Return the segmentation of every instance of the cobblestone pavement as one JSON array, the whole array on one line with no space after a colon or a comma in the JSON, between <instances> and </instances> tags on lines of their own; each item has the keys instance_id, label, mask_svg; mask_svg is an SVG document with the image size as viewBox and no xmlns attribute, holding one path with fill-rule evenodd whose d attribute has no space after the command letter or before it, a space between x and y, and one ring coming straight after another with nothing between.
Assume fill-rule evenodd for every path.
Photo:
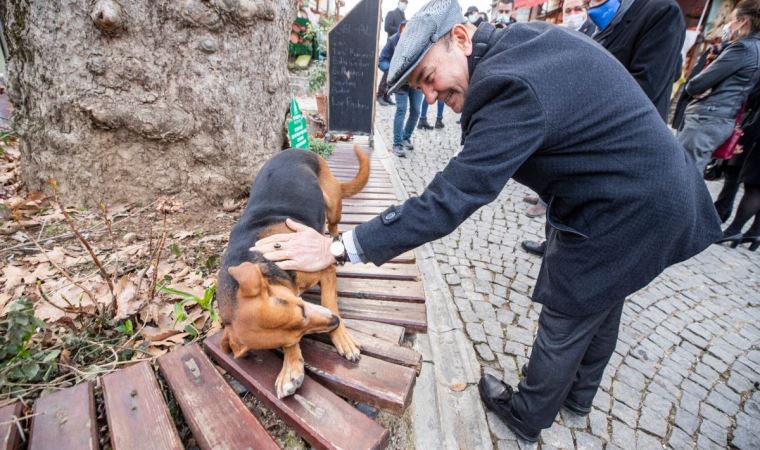
<instances>
[{"instance_id":1,"label":"cobblestone pavement","mask_svg":"<svg viewBox=\"0 0 760 450\"><path fill-rule=\"evenodd\" d=\"M660 449L664 446L679 449L736 447L742 449L760 449L760 253L714 245L699 255L669 269L626 301L617 348L608 366L591 415L582 418L563 409L552 427L543 431L538 446L519 441L495 415L486 413L494 448L513 448ZM495 202L479 210L452 234L432 244L438 262L484 372L495 374L514 386L519 382L518 369L528 360L541 306L529 300L542 260L521 250L519 244L523 239L542 240L545 220L528 218L523 212L530 206L521 200L530 190L511 180ZM459 148L460 130L456 115L446 108L444 130L416 131L412 138L415 148L405 159L390 156L409 195L418 194ZM394 107L378 107L377 128L390 148ZM716 194L721 185L710 182L710 191ZM427 113L434 120L435 107Z\"/></svg>"}]
</instances>

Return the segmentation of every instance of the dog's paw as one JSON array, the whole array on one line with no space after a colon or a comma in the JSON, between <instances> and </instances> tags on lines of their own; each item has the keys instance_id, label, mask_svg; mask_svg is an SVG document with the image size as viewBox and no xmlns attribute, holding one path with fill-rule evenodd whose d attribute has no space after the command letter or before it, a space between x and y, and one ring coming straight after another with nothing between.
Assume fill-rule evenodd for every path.
<instances>
[{"instance_id":1,"label":"dog's paw","mask_svg":"<svg viewBox=\"0 0 760 450\"><path fill-rule=\"evenodd\" d=\"M302 384L304 379L304 369L303 364L284 365L276 380L275 386L276 390L276 394L279 399L281 399L287 396L293 395Z\"/></svg>"},{"instance_id":2,"label":"dog's paw","mask_svg":"<svg viewBox=\"0 0 760 450\"><path fill-rule=\"evenodd\" d=\"M360 345L347 330L342 324L329 334L334 346L340 355L351 361L358 361L360 358Z\"/></svg>"}]
</instances>

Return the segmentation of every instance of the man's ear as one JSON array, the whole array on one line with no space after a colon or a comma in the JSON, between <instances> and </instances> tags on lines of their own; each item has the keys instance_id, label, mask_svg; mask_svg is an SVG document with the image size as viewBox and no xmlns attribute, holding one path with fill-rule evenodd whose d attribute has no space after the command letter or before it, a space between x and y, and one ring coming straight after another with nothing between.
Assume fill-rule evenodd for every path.
<instances>
[{"instance_id":1,"label":"man's ear","mask_svg":"<svg viewBox=\"0 0 760 450\"><path fill-rule=\"evenodd\" d=\"M472 41L470 33L465 25L461 24L457 24L451 29L452 44L458 46L463 52L465 56L469 56L472 52Z\"/></svg>"},{"instance_id":2,"label":"man's ear","mask_svg":"<svg viewBox=\"0 0 760 450\"><path fill-rule=\"evenodd\" d=\"M242 264L233 267L229 267L228 271L233 278L238 282L241 294L246 297L258 297L261 293L266 291L267 287L267 283L262 273L259 265L248 262L243 262Z\"/></svg>"}]
</instances>

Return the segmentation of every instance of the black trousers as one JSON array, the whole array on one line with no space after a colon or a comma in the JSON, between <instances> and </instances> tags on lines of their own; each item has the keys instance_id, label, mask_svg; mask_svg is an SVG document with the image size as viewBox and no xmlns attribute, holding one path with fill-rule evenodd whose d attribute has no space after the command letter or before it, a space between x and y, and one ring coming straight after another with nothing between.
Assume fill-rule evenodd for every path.
<instances>
[{"instance_id":1,"label":"black trousers","mask_svg":"<svg viewBox=\"0 0 760 450\"><path fill-rule=\"evenodd\" d=\"M386 100L388 100L388 87L389 89L387 82L387 71L385 72L381 72L383 73L380 84L379 83L376 99L378 99L382 98Z\"/></svg>"},{"instance_id":2,"label":"black trousers","mask_svg":"<svg viewBox=\"0 0 760 450\"><path fill-rule=\"evenodd\" d=\"M544 306L540 314L538 330L529 360L526 377L519 383L518 390L512 398L512 411L531 429L537 431L551 426L563 403L568 403L581 408L590 408L603 376L604 370L616 346L621 315L624 301L620 300L607 310L595 315L583 317L572 317Z\"/></svg>"}]
</instances>

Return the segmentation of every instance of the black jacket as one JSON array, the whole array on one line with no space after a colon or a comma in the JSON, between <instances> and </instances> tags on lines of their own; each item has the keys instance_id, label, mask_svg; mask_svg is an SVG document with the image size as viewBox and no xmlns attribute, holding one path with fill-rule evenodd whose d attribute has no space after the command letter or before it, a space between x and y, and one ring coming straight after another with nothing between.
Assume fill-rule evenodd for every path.
<instances>
[{"instance_id":1,"label":"black jacket","mask_svg":"<svg viewBox=\"0 0 760 450\"><path fill-rule=\"evenodd\" d=\"M685 39L685 24L681 10L675 0L636 0L625 13L621 21L615 25L596 34L593 38L598 41L624 65L655 105L662 118L666 121L673 82L679 78L682 57L680 53Z\"/></svg>"},{"instance_id":2,"label":"black jacket","mask_svg":"<svg viewBox=\"0 0 760 450\"><path fill-rule=\"evenodd\" d=\"M505 30L495 30L491 24L481 24L474 37L473 54L469 57L470 81L462 114L463 149L439 172L419 197L413 197L354 229L355 239L364 258L379 265L401 253L450 233L479 208L495 199L511 177L549 201L547 248L532 299L568 315L581 316L605 310L650 282L667 267L697 254L722 235L719 220L704 181L651 103L624 68L596 43L575 31L540 22L514 24Z\"/></svg>"},{"instance_id":3,"label":"black jacket","mask_svg":"<svg viewBox=\"0 0 760 450\"><path fill-rule=\"evenodd\" d=\"M398 32L400 26L402 22L406 21L404 13L397 8L387 13L384 23L384 28L386 32L389 37Z\"/></svg>"},{"instance_id":4,"label":"black jacket","mask_svg":"<svg viewBox=\"0 0 760 450\"><path fill-rule=\"evenodd\" d=\"M593 36L597 29L596 25L588 18L578 30L580 32L588 36Z\"/></svg>"}]
</instances>

